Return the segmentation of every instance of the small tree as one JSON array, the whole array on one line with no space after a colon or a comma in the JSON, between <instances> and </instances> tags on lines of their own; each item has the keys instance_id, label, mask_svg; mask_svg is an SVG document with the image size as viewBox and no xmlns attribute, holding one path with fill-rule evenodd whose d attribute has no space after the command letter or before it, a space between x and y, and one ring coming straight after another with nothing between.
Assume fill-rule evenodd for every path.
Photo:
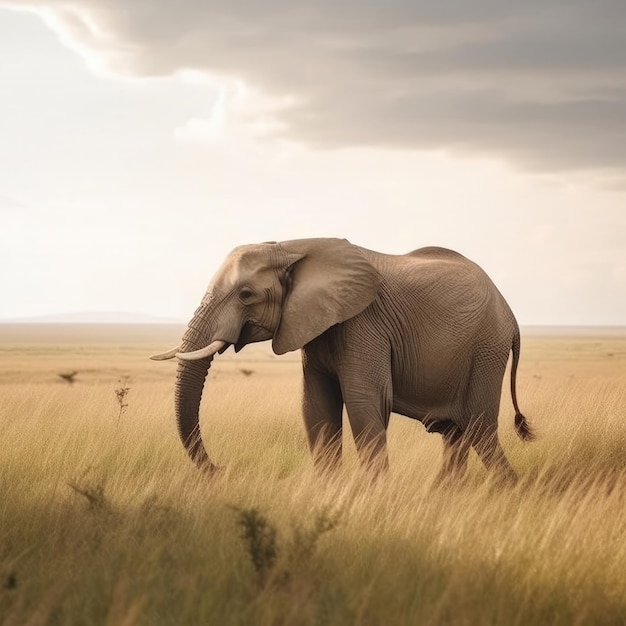
<instances>
[{"instance_id":1,"label":"small tree","mask_svg":"<svg viewBox=\"0 0 626 626\"><path fill-rule=\"evenodd\" d=\"M117 400L119 407L119 411L117 419L117 426L119 426L120 421L121 417L128 405L126 400L131 388L129 385L129 381L128 377L124 377L118 381L121 386L115 390Z\"/></svg>"}]
</instances>

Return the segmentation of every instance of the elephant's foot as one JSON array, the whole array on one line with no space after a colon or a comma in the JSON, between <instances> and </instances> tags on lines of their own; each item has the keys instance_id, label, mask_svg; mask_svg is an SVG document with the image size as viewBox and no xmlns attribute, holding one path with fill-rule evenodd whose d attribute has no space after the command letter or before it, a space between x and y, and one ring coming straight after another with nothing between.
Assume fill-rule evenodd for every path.
<instances>
[{"instance_id":1,"label":"elephant's foot","mask_svg":"<svg viewBox=\"0 0 626 626\"><path fill-rule=\"evenodd\" d=\"M501 462L491 468L491 480L495 487L514 487L518 482L518 477L514 470L506 459L504 459L504 463Z\"/></svg>"}]
</instances>

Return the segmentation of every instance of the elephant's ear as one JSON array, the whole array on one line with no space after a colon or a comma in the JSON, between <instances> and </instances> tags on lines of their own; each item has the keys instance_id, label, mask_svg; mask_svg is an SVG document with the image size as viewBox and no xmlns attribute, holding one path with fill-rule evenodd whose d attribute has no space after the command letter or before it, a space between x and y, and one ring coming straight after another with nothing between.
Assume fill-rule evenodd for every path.
<instances>
[{"instance_id":1,"label":"elephant's ear","mask_svg":"<svg viewBox=\"0 0 626 626\"><path fill-rule=\"evenodd\" d=\"M279 244L287 253L299 255L300 259L291 266L290 288L283 305L281 320L273 340L273 349L276 354L283 354L300 348L321 334L330 327L351 318L363 311L376 297L382 278L357 247L342 239L311 239L283 242Z\"/></svg>"}]
</instances>

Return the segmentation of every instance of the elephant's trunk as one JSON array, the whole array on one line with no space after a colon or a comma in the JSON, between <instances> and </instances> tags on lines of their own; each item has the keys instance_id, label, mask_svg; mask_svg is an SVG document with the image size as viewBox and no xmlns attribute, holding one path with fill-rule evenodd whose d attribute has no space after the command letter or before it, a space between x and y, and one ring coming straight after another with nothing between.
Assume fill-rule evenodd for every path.
<instances>
[{"instance_id":1,"label":"elephant's trunk","mask_svg":"<svg viewBox=\"0 0 626 626\"><path fill-rule=\"evenodd\" d=\"M186 450L191 459L201 468L211 471L216 469L207 454L203 444L199 426L199 411L203 388L208 371L211 359L203 359L199 361L179 361L175 392L175 411L179 435Z\"/></svg>"},{"instance_id":2,"label":"elephant's trunk","mask_svg":"<svg viewBox=\"0 0 626 626\"><path fill-rule=\"evenodd\" d=\"M208 471L213 471L217 469L208 457L202 441L199 424L199 412L203 389L213 355L197 360L179 360L175 391L175 409L178 431L183 444L188 454L197 466ZM208 343L203 339L208 335L207 307L202 305L196 312L187 329L180 348L180 352L189 352L199 349Z\"/></svg>"}]
</instances>

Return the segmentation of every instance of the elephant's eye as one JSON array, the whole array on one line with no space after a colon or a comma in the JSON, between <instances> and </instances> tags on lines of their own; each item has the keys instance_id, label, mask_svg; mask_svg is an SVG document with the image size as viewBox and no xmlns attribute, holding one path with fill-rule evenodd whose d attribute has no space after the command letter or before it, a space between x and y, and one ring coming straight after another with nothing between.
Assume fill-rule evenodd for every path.
<instances>
[{"instance_id":1,"label":"elephant's eye","mask_svg":"<svg viewBox=\"0 0 626 626\"><path fill-rule=\"evenodd\" d=\"M245 303L247 301L251 299L254 294L252 290L249 288L245 287L240 290L239 295L240 300Z\"/></svg>"}]
</instances>

